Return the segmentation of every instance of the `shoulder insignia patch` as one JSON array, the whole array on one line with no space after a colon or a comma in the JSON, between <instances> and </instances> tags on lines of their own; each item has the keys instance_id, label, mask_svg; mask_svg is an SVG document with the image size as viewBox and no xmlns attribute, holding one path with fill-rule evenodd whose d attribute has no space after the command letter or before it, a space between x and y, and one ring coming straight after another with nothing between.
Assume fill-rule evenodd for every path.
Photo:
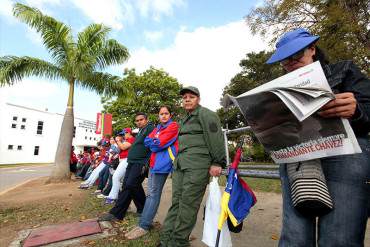
<instances>
[{"instance_id":1,"label":"shoulder insignia patch","mask_svg":"<svg viewBox=\"0 0 370 247\"><path fill-rule=\"evenodd\" d=\"M210 131L214 133L218 131L218 128L216 123L215 122L211 122L209 125L209 127Z\"/></svg>"}]
</instances>

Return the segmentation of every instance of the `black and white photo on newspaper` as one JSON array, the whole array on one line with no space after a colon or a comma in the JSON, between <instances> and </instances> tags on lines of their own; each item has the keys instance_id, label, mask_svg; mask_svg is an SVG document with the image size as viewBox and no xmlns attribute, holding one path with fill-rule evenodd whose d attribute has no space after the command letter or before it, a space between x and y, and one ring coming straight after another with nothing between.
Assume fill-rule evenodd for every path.
<instances>
[{"instance_id":1,"label":"black and white photo on newspaper","mask_svg":"<svg viewBox=\"0 0 370 247\"><path fill-rule=\"evenodd\" d=\"M352 129L347 119L337 118L323 118L316 113L321 107L334 98L334 95L327 81L324 73L319 62L315 62L278 78L240 95L236 97L227 95L225 101L225 105L235 104L240 109L255 135L276 163L288 163L314 159L338 155L358 153L361 151Z\"/></svg>"}]
</instances>

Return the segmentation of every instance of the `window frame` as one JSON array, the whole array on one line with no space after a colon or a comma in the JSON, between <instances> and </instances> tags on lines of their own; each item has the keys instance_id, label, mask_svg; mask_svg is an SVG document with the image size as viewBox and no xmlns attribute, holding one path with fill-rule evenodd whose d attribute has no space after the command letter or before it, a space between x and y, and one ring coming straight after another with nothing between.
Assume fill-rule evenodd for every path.
<instances>
[{"instance_id":1,"label":"window frame","mask_svg":"<svg viewBox=\"0 0 370 247\"><path fill-rule=\"evenodd\" d=\"M34 146L34 156L39 156L40 150L40 146Z\"/></svg>"},{"instance_id":2,"label":"window frame","mask_svg":"<svg viewBox=\"0 0 370 247\"><path fill-rule=\"evenodd\" d=\"M36 131L36 135L42 135L43 133L44 121L38 120L37 125ZM42 125L41 123L41 129L39 129L40 123L41 121Z\"/></svg>"}]
</instances>

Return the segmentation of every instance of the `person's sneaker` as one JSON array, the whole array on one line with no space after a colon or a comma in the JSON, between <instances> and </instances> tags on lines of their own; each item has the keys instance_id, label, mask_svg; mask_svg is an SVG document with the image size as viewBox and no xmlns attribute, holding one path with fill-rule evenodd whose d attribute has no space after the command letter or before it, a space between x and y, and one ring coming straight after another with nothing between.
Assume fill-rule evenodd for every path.
<instances>
[{"instance_id":1,"label":"person's sneaker","mask_svg":"<svg viewBox=\"0 0 370 247\"><path fill-rule=\"evenodd\" d=\"M77 188L82 189L89 189L89 185L85 184L82 184Z\"/></svg>"},{"instance_id":2,"label":"person's sneaker","mask_svg":"<svg viewBox=\"0 0 370 247\"><path fill-rule=\"evenodd\" d=\"M102 214L102 215L98 217L98 221L109 221L113 222L118 221L120 220L113 215L109 213L106 213Z\"/></svg>"},{"instance_id":3,"label":"person's sneaker","mask_svg":"<svg viewBox=\"0 0 370 247\"><path fill-rule=\"evenodd\" d=\"M106 198L105 203L106 204L114 204L115 200L116 199Z\"/></svg>"},{"instance_id":4,"label":"person's sneaker","mask_svg":"<svg viewBox=\"0 0 370 247\"><path fill-rule=\"evenodd\" d=\"M98 189L99 190L95 190L94 193L95 194L101 194L102 191Z\"/></svg>"},{"instance_id":5,"label":"person's sneaker","mask_svg":"<svg viewBox=\"0 0 370 247\"><path fill-rule=\"evenodd\" d=\"M102 199L108 198L107 197L107 196L103 194L99 194L98 193L97 198Z\"/></svg>"},{"instance_id":6,"label":"person's sneaker","mask_svg":"<svg viewBox=\"0 0 370 247\"><path fill-rule=\"evenodd\" d=\"M139 227L136 227L132 230L126 234L125 233L125 237L129 240L133 240L141 237L147 234L148 232L148 231L138 226Z\"/></svg>"}]
</instances>

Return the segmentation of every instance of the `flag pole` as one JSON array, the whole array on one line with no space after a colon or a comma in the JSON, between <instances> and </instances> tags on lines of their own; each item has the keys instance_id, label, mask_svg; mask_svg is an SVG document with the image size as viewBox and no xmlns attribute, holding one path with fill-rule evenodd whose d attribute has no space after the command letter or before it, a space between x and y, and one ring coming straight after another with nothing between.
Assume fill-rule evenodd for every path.
<instances>
[{"instance_id":1,"label":"flag pole","mask_svg":"<svg viewBox=\"0 0 370 247\"><path fill-rule=\"evenodd\" d=\"M219 243L221 231L222 230L218 229L216 241L215 247L218 247L219 245Z\"/></svg>"},{"instance_id":2,"label":"flag pole","mask_svg":"<svg viewBox=\"0 0 370 247\"><path fill-rule=\"evenodd\" d=\"M241 139L237 146L237 151L234 158L233 162L231 165L232 168L237 168L239 164L242 152L242 147L244 142L244 138L241 138ZM224 224L225 220L226 219L227 219L227 215L226 214L226 218L223 219L223 212L221 212L219 217L218 228L217 236L216 241L215 247L217 247L219 246L220 236L223 224Z\"/></svg>"}]
</instances>

